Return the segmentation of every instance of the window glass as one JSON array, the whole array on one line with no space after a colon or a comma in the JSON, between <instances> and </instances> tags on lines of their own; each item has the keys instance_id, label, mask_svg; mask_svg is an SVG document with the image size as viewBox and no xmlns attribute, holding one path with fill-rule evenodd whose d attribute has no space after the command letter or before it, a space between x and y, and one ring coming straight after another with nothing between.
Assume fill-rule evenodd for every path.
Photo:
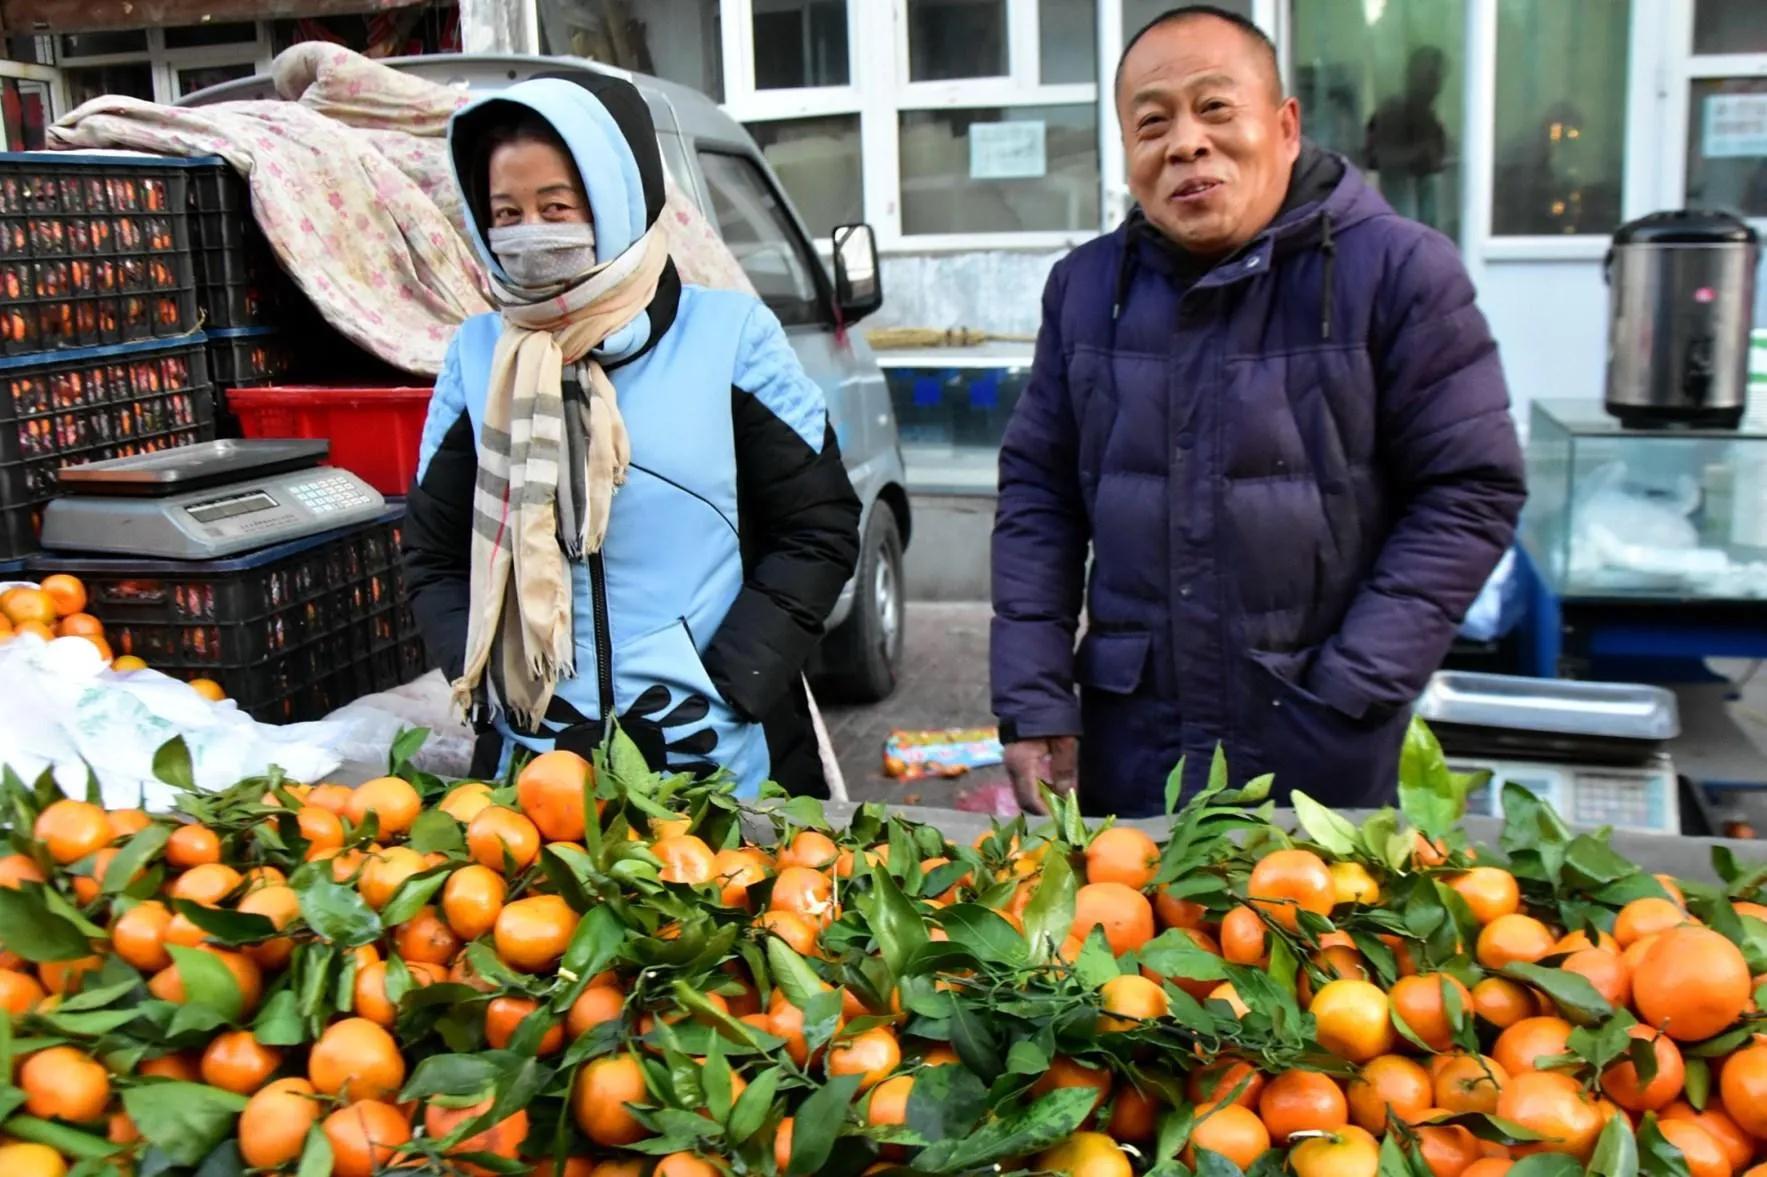
<instances>
[{"instance_id":1,"label":"window glass","mask_svg":"<svg viewBox=\"0 0 1767 1177\"><path fill-rule=\"evenodd\" d=\"M1403 3L1379 3L1374 0L1294 0L1291 59L1294 91L1300 101L1306 135L1358 162L1371 182L1399 212L1458 237L1462 173L1465 0L1407 0Z\"/></svg>"},{"instance_id":2,"label":"window glass","mask_svg":"<svg viewBox=\"0 0 1767 1177\"><path fill-rule=\"evenodd\" d=\"M538 0L537 6L544 53L577 56L682 83L703 92L719 103L724 100L719 0L645 0L641 5L625 0Z\"/></svg>"},{"instance_id":3,"label":"window glass","mask_svg":"<svg viewBox=\"0 0 1767 1177\"><path fill-rule=\"evenodd\" d=\"M1029 366L1004 363L998 367L971 366L944 368L885 366L884 372L896 418L901 446L912 484L935 490L991 494L997 485L999 448L1006 426L1030 376Z\"/></svg>"},{"instance_id":4,"label":"window glass","mask_svg":"<svg viewBox=\"0 0 1767 1177\"><path fill-rule=\"evenodd\" d=\"M1694 53L1699 54L1730 54L1767 52L1767 13L1760 0L1694 0Z\"/></svg>"},{"instance_id":5,"label":"window glass","mask_svg":"<svg viewBox=\"0 0 1767 1177\"><path fill-rule=\"evenodd\" d=\"M1097 0L1039 0L1040 80L1045 84L1096 83L1098 70L1097 37Z\"/></svg>"},{"instance_id":6,"label":"window glass","mask_svg":"<svg viewBox=\"0 0 1767 1177\"><path fill-rule=\"evenodd\" d=\"M1492 230L1495 235L1566 234L1609 234L1620 221L1626 125L1630 0L1560 0L1542 5L1530 0L1501 0L1499 9Z\"/></svg>"},{"instance_id":7,"label":"window glass","mask_svg":"<svg viewBox=\"0 0 1767 1177\"><path fill-rule=\"evenodd\" d=\"M258 72L255 63L239 63L235 64L182 68L175 71L177 96L183 96L215 85L253 76Z\"/></svg>"},{"instance_id":8,"label":"window glass","mask_svg":"<svg viewBox=\"0 0 1767 1177\"><path fill-rule=\"evenodd\" d=\"M1767 218L1767 77L1698 80L1692 83L1690 98L1686 193L1689 206L1720 208L1755 218Z\"/></svg>"},{"instance_id":9,"label":"window glass","mask_svg":"<svg viewBox=\"0 0 1767 1177\"><path fill-rule=\"evenodd\" d=\"M863 178L859 115L838 115L749 124L748 128L814 237L826 237L836 225L862 221Z\"/></svg>"},{"instance_id":10,"label":"window glass","mask_svg":"<svg viewBox=\"0 0 1767 1177\"><path fill-rule=\"evenodd\" d=\"M711 202L710 218L763 300L787 326L818 322L823 319L821 303L803 248L789 217L758 167L749 159L731 154L701 151L698 155Z\"/></svg>"},{"instance_id":11,"label":"window glass","mask_svg":"<svg viewBox=\"0 0 1767 1177\"><path fill-rule=\"evenodd\" d=\"M138 29L95 32L63 35L60 40L60 53L63 58L104 55L148 51L147 31Z\"/></svg>"},{"instance_id":12,"label":"window glass","mask_svg":"<svg viewBox=\"0 0 1767 1177\"><path fill-rule=\"evenodd\" d=\"M70 105L76 107L93 98L109 94L124 95L151 101L155 99L151 64L141 62L127 64L63 69L62 74L67 87Z\"/></svg>"},{"instance_id":13,"label":"window glass","mask_svg":"<svg viewBox=\"0 0 1767 1177\"><path fill-rule=\"evenodd\" d=\"M1122 26L1125 45L1138 32L1160 15L1181 5L1174 0L1122 0ZM1215 6L1251 19L1251 0L1215 0Z\"/></svg>"},{"instance_id":14,"label":"window glass","mask_svg":"<svg viewBox=\"0 0 1767 1177\"><path fill-rule=\"evenodd\" d=\"M53 38L46 36L23 35L6 38L5 53L8 59L17 62L32 64L53 65Z\"/></svg>"},{"instance_id":15,"label":"window glass","mask_svg":"<svg viewBox=\"0 0 1767 1177\"><path fill-rule=\"evenodd\" d=\"M903 231L908 234L986 233L1096 229L1099 224L1099 158L1096 108L1091 105L905 111L899 116Z\"/></svg>"},{"instance_id":16,"label":"window glass","mask_svg":"<svg viewBox=\"0 0 1767 1177\"><path fill-rule=\"evenodd\" d=\"M230 23L211 23L188 26L169 27L164 32L165 44L168 49L201 47L255 42L257 37L256 25L251 22L234 22Z\"/></svg>"},{"instance_id":17,"label":"window glass","mask_svg":"<svg viewBox=\"0 0 1767 1177\"><path fill-rule=\"evenodd\" d=\"M755 79L757 89L845 86L850 83L847 13L847 0L753 0L753 32Z\"/></svg>"},{"instance_id":18,"label":"window glass","mask_svg":"<svg viewBox=\"0 0 1767 1177\"><path fill-rule=\"evenodd\" d=\"M51 98L48 83L38 81L8 78L0 79L0 113L4 117L5 149L10 151L39 150L46 147L45 131L49 118Z\"/></svg>"},{"instance_id":19,"label":"window glass","mask_svg":"<svg viewBox=\"0 0 1767 1177\"><path fill-rule=\"evenodd\" d=\"M934 81L979 77L1000 77L1009 75L1007 0L907 0L911 81Z\"/></svg>"}]
</instances>

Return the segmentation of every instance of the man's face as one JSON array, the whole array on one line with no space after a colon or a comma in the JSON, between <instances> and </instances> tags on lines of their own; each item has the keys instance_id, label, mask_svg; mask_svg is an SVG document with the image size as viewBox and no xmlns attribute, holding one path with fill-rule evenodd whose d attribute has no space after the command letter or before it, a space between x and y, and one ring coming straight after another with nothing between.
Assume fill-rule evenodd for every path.
<instances>
[{"instance_id":1,"label":"man's face","mask_svg":"<svg viewBox=\"0 0 1767 1177\"><path fill-rule=\"evenodd\" d=\"M1292 98L1282 101L1266 50L1246 32L1219 18L1200 16L1165 24L1144 36L1124 61L1117 99L1132 192L1150 221L1168 238L1186 250L1206 258L1224 256L1253 238L1271 222L1281 205L1299 149L1299 106Z\"/></svg>"}]
</instances>

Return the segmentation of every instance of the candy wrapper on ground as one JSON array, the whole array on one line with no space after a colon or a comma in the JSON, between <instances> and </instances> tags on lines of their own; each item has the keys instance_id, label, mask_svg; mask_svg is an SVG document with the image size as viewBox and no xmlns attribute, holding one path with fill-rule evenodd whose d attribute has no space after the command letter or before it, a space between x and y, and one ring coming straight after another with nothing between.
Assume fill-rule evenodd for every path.
<instances>
[{"instance_id":1,"label":"candy wrapper on ground","mask_svg":"<svg viewBox=\"0 0 1767 1177\"><path fill-rule=\"evenodd\" d=\"M893 779L908 781L931 777L956 778L976 769L1000 765L1003 760L1003 752L996 728L983 728L905 731L893 731L886 741L884 751L884 774Z\"/></svg>"}]
</instances>

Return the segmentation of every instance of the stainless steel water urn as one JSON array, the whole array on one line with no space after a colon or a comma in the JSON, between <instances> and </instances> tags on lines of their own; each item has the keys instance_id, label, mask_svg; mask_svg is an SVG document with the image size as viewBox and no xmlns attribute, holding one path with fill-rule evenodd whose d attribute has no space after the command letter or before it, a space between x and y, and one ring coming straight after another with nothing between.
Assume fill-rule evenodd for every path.
<instances>
[{"instance_id":1,"label":"stainless steel water urn","mask_svg":"<svg viewBox=\"0 0 1767 1177\"><path fill-rule=\"evenodd\" d=\"M1686 210L1654 213L1619 227L1605 266L1611 310L1606 389L1606 408L1629 429L1681 425L1734 428L1744 416L1748 359L1759 246L1756 232L1742 220L1720 211Z\"/></svg>"}]
</instances>

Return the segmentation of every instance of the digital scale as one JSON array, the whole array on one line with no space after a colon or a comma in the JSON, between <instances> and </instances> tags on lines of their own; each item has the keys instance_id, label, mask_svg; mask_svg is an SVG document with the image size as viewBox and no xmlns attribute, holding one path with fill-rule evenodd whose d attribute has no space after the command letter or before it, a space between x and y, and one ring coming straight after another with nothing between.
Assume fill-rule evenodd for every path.
<instances>
[{"instance_id":1,"label":"digital scale","mask_svg":"<svg viewBox=\"0 0 1767 1177\"><path fill-rule=\"evenodd\" d=\"M373 521L385 512L385 498L353 473L322 464L330 452L326 440L224 440L62 469L57 475L61 494L45 507L40 544L49 550L191 560L208 560Z\"/></svg>"}]
</instances>

